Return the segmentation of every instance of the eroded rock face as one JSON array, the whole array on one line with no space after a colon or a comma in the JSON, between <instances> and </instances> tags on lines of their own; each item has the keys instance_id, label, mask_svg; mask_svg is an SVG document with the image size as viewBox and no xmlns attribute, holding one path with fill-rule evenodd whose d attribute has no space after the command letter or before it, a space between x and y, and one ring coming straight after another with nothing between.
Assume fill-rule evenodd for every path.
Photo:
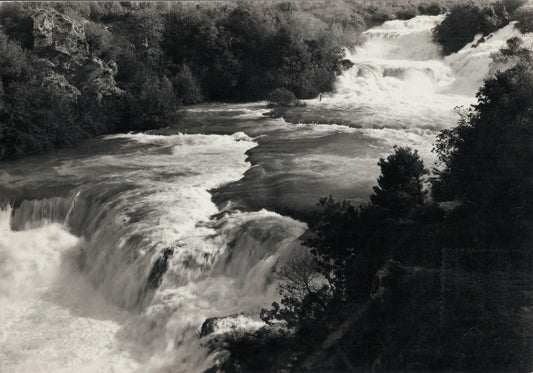
<instances>
[{"instance_id":1,"label":"eroded rock face","mask_svg":"<svg viewBox=\"0 0 533 373\"><path fill-rule=\"evenodd\" d=\"M39 9L32 16L34 24L33 35L34 33L34 47L37 51L50 50L72 56L80 54L88 54L89 50L83 25L79 22L57 12L49 10Z\"/></svg>"},{"instance_id":2,"label":"eroded rock face","mask_svg":"<svg viewBox=\"0 0 533 373\"><path fill-rule=\"evenodd\" d=\"M64 75L59 74L52 71L49 71L45 76L43 80L43 84L45 84L59 95L66 98L70 101L76 101L81 94L80 90L79 90L74 86L70 84Z\"/></svg>"},{"instance_id":3,"label":"eroded rock face","mask_svg":"<svg viewBox=\"0 0 533 373\"><path fill-rule=\"evenodd\" d=\"M32 17L34 24L33 32L34 38L34 49L45 60L49 69L43 72L46 81L62 90L69 97L77 97L84 92L90 92L96 96L98 102L105 96L113 96L120 95L124 92L116 85L115 76L118 70L116 63L112 61L104 61L90 53L85 31L84 23L59 13L51 9L37 9Z\"/></svg>"},{"instance_id":4,"label":"eroded rock face","mask_svg":"<svg viewBox=\"0 0 533 373\"><path fill-rule=\"evenodd\" d=\"M106 63L97 57L92 57L92 59L82 66L81 71L82 76L81 80L86 82L83 87L83 89L92 88L97 94L100 100L104 96L122 95L122 90L118 88L114 77L118 70L116 63L113 61Z\"/></svg>"}]
</instances>

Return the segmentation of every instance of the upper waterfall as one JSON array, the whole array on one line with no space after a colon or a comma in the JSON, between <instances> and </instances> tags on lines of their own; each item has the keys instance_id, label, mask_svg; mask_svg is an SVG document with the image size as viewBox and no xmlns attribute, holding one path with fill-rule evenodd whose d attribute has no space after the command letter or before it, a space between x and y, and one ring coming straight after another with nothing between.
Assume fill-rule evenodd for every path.
<instances>
[{"instance_id":1,"label":"upper waterfall","mask_svg":"<svg viewBox=\"0 0 533 373\"><path fill-rule=\"evenodd\" d=\"M458 52L444 58L441 55L440 48L432 39L432 29L443 20L444 16L420 16L404 21L397 20L389 21L378 27L368 30L362 34L360 45L351 50L347 50L347 57L355 65L340 78L337 87L337 93L346 96L353 95L358 97L391 91L416 97L431 93L448 93L472 96L480 86L483 80L496 71L497 67L493 60L493 54L503 47L508 39L520 35L513 22L501 29L485 37L480 35Z\"/></svg>"},{"instance_id":2,"label":"upper waterfall","mask_svg":"<svg viewBox=\"0 0 533 373\"><path fill-rule=\"evenodd\" d=\"M446 57L442 57L439 45L432 41L432 30L445 16L418 16L409 20L395 20L386 22L382 25L365 31L361 36L358 45L351 49L346 49L346 56L354 65L342 74L337 81L334 94L325 95L322 106L338 109L350 107L371 112L369 116L363 115L357 124L365 128L378 128L409 129L418 128L438 130L452 125L456 120L453 108L457 106L469 106L475 102L475 94L484 79L497 71L501 66L494 62L494 54L504 46L509 38L521 34L515 28L513 23L483 38L479 34L475 40L456 53Z\"/></svg>"}]
</instances>

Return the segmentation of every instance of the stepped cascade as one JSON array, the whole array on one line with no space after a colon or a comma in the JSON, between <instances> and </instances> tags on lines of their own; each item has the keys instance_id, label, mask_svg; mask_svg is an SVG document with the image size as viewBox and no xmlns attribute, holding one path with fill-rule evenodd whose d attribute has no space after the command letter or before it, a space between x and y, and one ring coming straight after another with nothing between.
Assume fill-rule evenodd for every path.
<instances>
[{"instance_id":1,"label":"stepped cascade","mask_svg":"<svg viewBox=\"0 0 533 373\"><path fill-rule=\"evenodd\" d=\"M362 34L358 45L345 51L353 66L339 76L334 92L308 101L302 112L316 124L292 124L263 116L265 104L205 104L190 109L189 116L202 124L187 133L114 135L88 141L78 149L43 156L38 165L14 161L0 171L0 201L6 206L0 213L0 324L0 359L6 371L83 371L200 372L210 367L216 357L203 348L197 334L206 318L238 314L239 328L256 328L262 325L257 313L278 297L273 271L300 250L306 224L273 210L281 206L312 209L320 196L331 192L357 202L365 202L378 171L376 162L396 144L417 147L426 161L432 161L431 147L438 130L452 126L458 120L453 107L470 105L482 80L498 69L491 57L509 38L518 34L512 23L482 40L478 37L457 53L443 58L431 38L431 30L444 16L419 16L407 21L389 21ZM339 123L320 124L325 116Z\"/></svg>"}]
</instances>

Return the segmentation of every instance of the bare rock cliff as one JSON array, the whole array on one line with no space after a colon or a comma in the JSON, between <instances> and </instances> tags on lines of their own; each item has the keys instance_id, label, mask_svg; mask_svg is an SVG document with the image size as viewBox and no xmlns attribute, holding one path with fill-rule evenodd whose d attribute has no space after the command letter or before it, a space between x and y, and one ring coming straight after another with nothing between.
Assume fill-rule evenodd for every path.
<instances>
[{"instance_id":1,"label":"bare rock cliff","mask_svg":"<svg viewBox=\"0 0 533 373\"><path fill-rule=\"evenodd\" d=\"M46 81L60 89L68 98L75 99L82 93L91 93L99 101L105 96L121 95L123 91L116 85L115 76L118 70L115 61L104 61L90 53L86 37L84 25L86 21L74 19L50 9L39 9L32 15L33 23L34 49L41 58L45 59L47 68L43 73Z\"/></svg>"}]
</instances>

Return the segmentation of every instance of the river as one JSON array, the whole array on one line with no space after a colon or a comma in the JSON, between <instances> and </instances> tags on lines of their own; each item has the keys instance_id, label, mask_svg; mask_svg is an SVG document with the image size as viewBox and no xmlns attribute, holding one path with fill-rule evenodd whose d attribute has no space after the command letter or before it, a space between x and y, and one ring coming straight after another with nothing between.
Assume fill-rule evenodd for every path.
<instances>
[{"instance_id":1,"label":"river","mask_svg":"<svg viewBox=\"0 0 533 373\"><path fill-rule=\"evenodd\" d=\"M190 107L182 124L149 133L114 135L87 141L76 148L0 164L0 201L7 205L0 213L0 370L7 372L177 372L194 372L209 368L213 360L196 335L205 318L245 312L239 319L240 328L261 326L256 313L277 298L272 271L301 248L299 237L306 231L306 225L296 218L315 210L319 197L329 195L358 204L366 202L379 172L377 160L391 153L393 145L407 145L418 149L428 167L436 160L431 150L437 131L454 125L458 118L453 107L471 105L481 81L495 69L490 54L504 45L505 40L517 33L510 24L474 48L475 42L443 60L436 45L431 42L431 29L443 16L420 16L408 21L391 21L365 32L358 46L345 52L355 65L338 78L335 92L306 102L306 107L289 109L284 118L269 118L265 103L231 104L212 103ZM151 269L166 259L166 270L161 277Z\"/></svg>"}]
</instances>

